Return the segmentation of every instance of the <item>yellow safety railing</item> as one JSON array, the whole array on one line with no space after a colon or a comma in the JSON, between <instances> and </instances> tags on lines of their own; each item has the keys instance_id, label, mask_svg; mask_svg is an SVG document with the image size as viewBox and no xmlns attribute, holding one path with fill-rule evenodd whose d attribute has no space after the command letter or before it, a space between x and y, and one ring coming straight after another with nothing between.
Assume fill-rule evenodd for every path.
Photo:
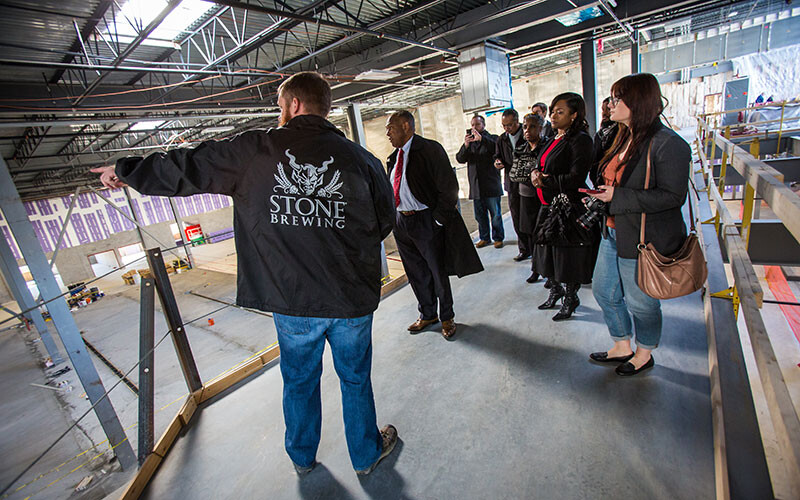
<instances>
[{"instance_id":1,"label":"yellow safety railing","mask_svg":"<svg viewBox=\"0 0 800 500\"><path fill-rule=\"evenodd\" d=\"M707 124L707 128L711 130L726 130L726 138L730 139L732 131L772 124L779 123L779 130L771 130L767 129L760 131L756 130L748 133L734 134L738 137L752 138L757 144L760 136L765 140L769 139L770 134L777 134L777 146L775 156L781 153L781 141L785 133L791 133L800 132L800 116L786 120L785 116L786 104L798 104L787 101L781 101L762 105L715 112L703 113L698 116L702 120ZM767 106L772 107L780 106L781 110L781 114L779 119L740 123L733 125L720 125L719 121L721 116L729 114L756 110L760 110ZM784 129L784 124L797 122L794 127ZM752 156L759 158L759 151Z\"/></svg>"},{"instance_id":2,"label":"yellow safety railing","mask_svg":"<svg viewBox=\"0 0 800 500\"><path fill-rule=\"evenodd\" d=\"M697 137L695 144L701 167L696 173L702 174L709 200L716 214L703 224L714 224L718 236L724 241L733 276L733 286L709 294L713 297L733 300L734 316L742 310L768 408L790 484L791 498L800 498L800 422L768 335L760 310L763 303L763 291L747 251L756 197L764 200L796 240L800 242L800 197L783 184L783 174L758 159L759 141L751 142L749 152L731 142L729 126L721 134L700 117L698 121ZM734 168L745 180L742 222L736 221L726 206L723 197L727 168ZM717 146L722 150L719 178L714 177L713 164ZM705 155L710 147L710 159Z\"/></svg>"}]
</instances>

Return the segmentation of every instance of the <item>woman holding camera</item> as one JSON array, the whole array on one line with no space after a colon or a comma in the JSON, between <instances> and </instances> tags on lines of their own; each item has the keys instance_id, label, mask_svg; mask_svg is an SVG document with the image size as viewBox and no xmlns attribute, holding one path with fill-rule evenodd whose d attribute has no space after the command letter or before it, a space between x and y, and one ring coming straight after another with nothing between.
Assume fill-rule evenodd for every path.
<instances>
[{"instance_id":1,"label":"woman holding camera","mask_svg":"<svg viewBox=\"0 0 800 500\"><path fill-rule=\"evenodd\" d=\"M519 180L520 210L520 222L521 234L528 236L527 248L533 249L535 245L535 234L537 220L541 206L541 202L538 197L536 189L531 185L530 174L535 169L535 165L545 141L541 136L544 121L541 116L531 113L524 116L522 125L524 141L515 149L512 169L513 175L520 175L524 177ZM539 274L536 270L536 261L532 258L531 274L525 281L533 284L539 280ZM517 182L512 175L512 182Z\"/></svg>"},{"instance_id":2,"label":"woman holding camera","mask_svg":"<svg viewBox=\"0 0 800 500\"><path fill-rule=\"evenodd\" d=\"M551 106L551 125L558 132L544 147L538 161L538 169L531 174L531 181L543 206L554 205L540 211L537 223L536 247L534 252L535 268L550 283L550 293L547 301L540 305L539 309L555 308L559 300L563 298L561 309L552 319L558 321L570 318L580 303L578 293L581 284L591 283L595 254L592 243L596 240L594 232L580 229L577 225L576 218L585 211L581 200L585 195L578 190L586 187L585 181L592 162L593 140L587 132L586 109L584 100L579 94L568 92L554 97Z\"/></svg>"},{"instance_id":3,"label":"woman holding camera","mask_svg":"<svg viewBox=\"0 0 800 500\"><path fill-rule=\"evenodd\" d=\"M619 362L615 373L624 376L634 375L655 365L652 350L659 345L662 327L660 301L645 294L638 286L636 272L642 213L647 214L643 236L646 243L652 243L662 255L671 255L680 249L687 235L681 208L687 196L691 154L689 145L676 133L662 124L659 117L665 106L658 82L652 74L641 73L626 76L612 85L611 119L620 124L620 129L613 144L600 163L601 193L595 196L607 204L606 235L601 243L593 278L593 293L602 311L614 344L607 352L596 352L589 355L596 362ZM637 350L634 355L630 341L632 334L635 326ZM651 166L649 187L644 189L648 161Z\"/></svg>"}]
</instances>

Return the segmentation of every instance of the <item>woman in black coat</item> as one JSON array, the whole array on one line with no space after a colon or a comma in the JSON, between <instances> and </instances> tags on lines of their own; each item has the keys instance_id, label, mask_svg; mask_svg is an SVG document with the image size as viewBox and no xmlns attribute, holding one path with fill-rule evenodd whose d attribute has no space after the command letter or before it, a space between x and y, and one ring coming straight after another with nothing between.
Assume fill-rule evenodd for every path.
<instances>
[{"instance_id":1,"label":"woman in black coat","mask_svg":"<svg viewBox=\"0 0 800 500\"><path fill-rule=\"evenodd\" d=\"M606 219L607 235L601 243L593 280L593 293L602 311L614 344L607 352L596 352L589 355L592 360L600 362L618 362L616 373L623 376L634 375L654 365L652 351L660 343L662 324L660 301L645 294L638 286L636 272L642 213L646 214L644 239L663 255L675 254L684 243L687 233L681 208L686 198L691 160L691 148L679 135L662 124L659 117L664 106L658 81L652 74L633 74L620 79L612 85L611 119L620 124L620 129L612 146L602 160L598 176L602 193L595 196L606 204L608 215ZM651 170L649 186L644 189L649 151ZM631 348L634 326L637 348L635 356Z\"/></svg>"},{"instance_id":2,"label":"woman in black coat","mask_svg":"<svg viewBox=\"0 0 800 500\"><path fill-rule=\"evenodd\" d=\"M514 157L512 171L517 170L525 173L525 168L521 168L521 164L525 164L528 169L533 168L547 140L542 137L544 122L543 118L536 114L531 113L524 116L522 123L524 141L519 141L513 153ZM519 225L521 230L519 234L529 236L525 246L531 249L535 248L535 240L536 226L541 206L541 202L537 194L537 190L532 186L529 174L525 174L528 179L519 183L520 207ZM532 259L531 274L526 280L527 283L536 283L539 279L539 274L536 269L535 259Z\"/></svg>"},{"instance_id":3,"label":"woman in black coat","mask_svg":"<svg viewBox=\"0 0 800 500\"><path fill-rule=\"evenodd\" d=\"M551 107L551 123L557 133L544 148L538 160L539 170L532 172L531 180L543 205L553 205L560 210L541 210L537 224L537 243L534 253L536 269L550 283L550 293L546 302L540 305L538 309L552 309L563 298L561 310L551 319L558 321L570 318L580 303L578 296L579 285L591 283L596 255L593 244L599 236L595 231L587 231L577 227L576 218L585 211L581 202L585 195L578 190L586 187L585 181L592 163L593 140L587 132L586 109L584 100L579 94L568 92L554 97Z\"/></svg>"}]
</instances>

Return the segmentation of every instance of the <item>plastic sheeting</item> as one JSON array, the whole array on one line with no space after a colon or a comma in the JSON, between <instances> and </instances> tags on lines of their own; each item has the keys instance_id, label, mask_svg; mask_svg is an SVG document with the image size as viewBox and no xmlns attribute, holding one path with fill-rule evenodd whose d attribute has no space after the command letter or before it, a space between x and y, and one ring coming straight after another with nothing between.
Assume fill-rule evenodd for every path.
<instances>
[{"instance_id":1,"label":"plastic sheeting","mask_svg":"<svg viewBox=\"0 0 800 500\"><path fill-rule=\"evenodd\" d=\"M798 61L800 54L800 44L788 47L771 50L767 52L751 54L732 59L734 72L740 76L748 76L750 80L750 102L752 103L759 94L764 93L765 99L772 95L774 101L793 100L800 99L800 65Z\"/></svg>"}]
</instances>

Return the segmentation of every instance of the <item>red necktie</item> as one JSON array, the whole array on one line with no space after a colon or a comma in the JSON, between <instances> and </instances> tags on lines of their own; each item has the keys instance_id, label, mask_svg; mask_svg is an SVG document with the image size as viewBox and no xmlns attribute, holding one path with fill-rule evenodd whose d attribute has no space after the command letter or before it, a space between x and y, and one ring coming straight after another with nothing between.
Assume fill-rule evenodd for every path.
<instances>
[{"instance_id":1,"label":"red necktie","mask_svg":"<svg viewBox=\"0 0 800 500\"><path fill-rule=\"evenodd\" d=\"M395 171L394 176L394 181L393 183L395 199L395 207L399 206L400 202L400 188L402 177L403 170L404 154L403 149L399 149Z\"/></svg>"}]
</instances>

